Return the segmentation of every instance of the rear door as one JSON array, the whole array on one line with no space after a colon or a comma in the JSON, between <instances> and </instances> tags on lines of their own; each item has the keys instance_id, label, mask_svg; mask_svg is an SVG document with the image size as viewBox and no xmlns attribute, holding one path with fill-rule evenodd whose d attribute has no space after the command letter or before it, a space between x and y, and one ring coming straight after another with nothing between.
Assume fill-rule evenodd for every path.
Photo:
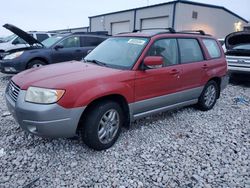
<instances>
[{"instance_id":1,"label":"rear door","mask_svg":"<svg viewBox=\"0 0 250 188\"><path fill-rule=\"evenodd\" d=\"M182 75L181 90L185 91L186 90L190 91L194 95L188 95L188 96L182 99L186 100L190 100L198 98L207 78L208 61L206 60L205 59L198 40L195 38L178 38L178 43L180 51L180 61L182 65Z\"/></svg>"},{"instance_id":2,"label":"rear door","mask_svg":"<svg viewBox=\"0 0 250 188\"><path fill-rule=\"evenodd\" d=\"M136 72L135 89L135 105L133 106L134 114L144 113L144 112L170 105L179 102L178 96L173 94L179 91L180 83L181 71L182 73L181 67L179 63L178 54L177 39L160 39L155 42L150 48L146 56L162 56L164 60L164 63L162 67L150 67L146 71L139 70Z\"/></svg>"}]
</instances>

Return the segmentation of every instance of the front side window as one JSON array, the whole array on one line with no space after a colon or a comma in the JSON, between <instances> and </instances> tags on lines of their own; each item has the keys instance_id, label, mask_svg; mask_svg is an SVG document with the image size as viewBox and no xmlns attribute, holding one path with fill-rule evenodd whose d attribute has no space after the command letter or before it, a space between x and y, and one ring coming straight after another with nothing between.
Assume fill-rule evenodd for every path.
<instances>
[{"instance_id":1,"label":"front side window","mask_svg":"<svg viewBox=\"0 0 250 188\"><path fill-rule=\"evenodd\" d=\"M70 37L60 42L59 45L63 45L64 48L69 48L80 47L80 38L76 36L72 37Z\"/></svg>"},{"instance_id":2,"label":"front side window","mask_svg":"<svg viewBox=\"0 0 250 188\"><path fill-rule=\"evenodd\" d=\"M131 69L141 54L143 50L148 42L149 38L131 37L113 37L115 38L110 38L106 40L99 45L89 54L85 57L86 62L87 61L97 61L101 62L106 65L111 67L123 69Z\"/></svg>"},{"instance_id":3,"label":"front side window","mask_svg":"<svg viewBox=\"0 0 250 188\"><path fill-rule=\"evenodd\" d=\"M178 63L178 48L176 39L163 39L156 41L150 48L147 54L147 56L159 56L163 57L164 61L163 67L168 66L179 64Z\"/></svg>"},{"instance_id":4,"label":"front side window","mask_svg":"<svg viewBox=\"0 0 250 188\"><path fill-rule=\"evenodd\" d=\"M209 54L211 58L219 58L221 55L221 53L216 41L212 39L204 39L202 40L207 49Z\"/></svg>"},{"instance_id":5,"label":"front side window","mask_svg":"<svg viewBox=\"0 0 250 188\"><path fill-rule=\"evenodd\" d=\"M188 39L184 38L186 39L178 39L179 47L180 51L181 63L189 63L196 62L204 60L204 58L199 44L197 40L195 39Z\"/></svg>"}]
</instances>

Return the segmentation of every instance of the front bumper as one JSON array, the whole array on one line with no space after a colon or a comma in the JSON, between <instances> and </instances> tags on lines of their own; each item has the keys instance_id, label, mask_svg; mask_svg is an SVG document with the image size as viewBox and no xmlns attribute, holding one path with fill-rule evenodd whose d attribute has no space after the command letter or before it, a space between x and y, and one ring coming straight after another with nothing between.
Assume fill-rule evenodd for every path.
<instances>
[{"instance_id":1,"label":"front bumper","mask_svg":"<svg viewBox=\"0 0 250 188\"><path fill-rule=\"evenodd\" d=\"M25 70L24 62L23 64L22 62L15 60L0 60L0 71L3 73L9 74L13 74L18 73L24 70Z\"/></svg>"},{"instance_id":2,"label":"front bumper","mask_svg":"<svg viewBox=\"0 0 250 188\"><path fill-rule=\"evenodd\" d=\"M27 132L40 136L45 137L51 137L56 138L60 137L67 138L75 136L78 124L81 116L85 108L85 107L74 108L68 109L62 107L57 104L49 104L49 105L29 103L24 101L26 91L20 90L16 103L9 95L7 91L5 94L6 102L9 110L22 129Z\"/></svg>"}]
</instances>

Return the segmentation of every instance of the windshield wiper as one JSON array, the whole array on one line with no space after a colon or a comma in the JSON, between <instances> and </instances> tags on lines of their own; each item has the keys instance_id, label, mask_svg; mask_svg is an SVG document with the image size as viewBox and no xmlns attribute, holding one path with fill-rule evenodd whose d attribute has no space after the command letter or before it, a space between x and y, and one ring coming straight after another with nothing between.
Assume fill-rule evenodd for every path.
<instances>
[{"instance_id":1,"label":"windshield wiper","mask_svg":"<svg viewBox=\"0 0 250 188\"><path fill-rule=\"evenodd\" d=\"M86 62L88 62L96 64L102 66L109 66L105 63L94 59L91 60L89 59L82 59Z\"/></svg>"}]
</instances>

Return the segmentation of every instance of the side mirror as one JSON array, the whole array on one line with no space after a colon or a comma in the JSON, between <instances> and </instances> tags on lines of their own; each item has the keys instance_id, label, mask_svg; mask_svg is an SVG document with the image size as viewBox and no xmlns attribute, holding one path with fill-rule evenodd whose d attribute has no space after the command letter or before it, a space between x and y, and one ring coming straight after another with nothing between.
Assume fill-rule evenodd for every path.
<instances>
[{"instance_id":1,"label":"side mirror","mask_svg":"<svg viewBox=\"0 0 250 188\"><path fill-rule=\"evenodd\" d=\"M159 56L148 56L144 59L143 63L144 67L153 68L161 67L162 66L164 62L163 57Z\"/></svg>"},{"instance_id":2,"label":"side mirror","mask_svg":"<svg viewBox=\"0 0 250 188\"><path fill-rule=\"evenodd\" d=\"M64 48L64 46L60 44L57 45L53 48L56 50Z\"/></svg>"}]
</instances>

